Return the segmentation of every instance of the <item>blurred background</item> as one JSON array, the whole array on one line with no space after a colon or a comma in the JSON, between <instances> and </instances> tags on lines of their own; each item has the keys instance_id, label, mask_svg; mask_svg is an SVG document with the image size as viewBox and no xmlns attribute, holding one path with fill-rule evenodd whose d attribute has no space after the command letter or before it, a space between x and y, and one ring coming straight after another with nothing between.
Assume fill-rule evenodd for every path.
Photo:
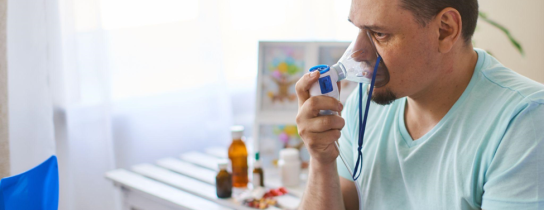
<instances>
[{"instance_id":1,"label":"blurred background","mask_svg":"<svg viewBox=\"0 0 544 210\"><path fill-rule=\"evenodd\" d=\"M0 0L0 7L6 11L1 17L6 25L2 28L7 47L1 52L7 59L7 70L0 71L6 79L0 87L3 121L0 144L9 145L9 152L0 153L0 157L9 162L9 174L18 174L40 163L52 154L58 155L61 180L60 209L120 209L123 197L104 176L104 172L117 168L128 168L133 164L149 162L167 156L174 156L187 151L200 151L209 146L227 147L231 141L229 126L237 124L246 126L245 136L252 136L255 117L259 41L350 41L358 30L347 21L351 0L91 0ZM480 0L480 8L488 17L507 28L523 47L523 56L500 29L480 20L474 39L475 47L488 50L506 66L540 83L544 83L544 26L544 0L511 1L507 0Z\"/></svg>"}]
</instances>

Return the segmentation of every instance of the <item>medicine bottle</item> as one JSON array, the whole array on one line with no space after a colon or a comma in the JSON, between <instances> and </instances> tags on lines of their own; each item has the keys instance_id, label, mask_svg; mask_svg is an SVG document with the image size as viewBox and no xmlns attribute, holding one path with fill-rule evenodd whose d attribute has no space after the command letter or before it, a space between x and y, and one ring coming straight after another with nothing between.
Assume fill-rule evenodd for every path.
<instances>
[{"instance_id":1,"label":"medicine bottle","mask_svg":"<svg viewBox=\"0 0 544 210\"><path fill-rule=\"evenodd\" d=\"M244 130L243 126L232 126L231 128L232 142L229 148L228 152L228 156L231 162L232 169L232 173L233 187L239 188L243 188L247 187L248 181L248 166L247 159L248 153L245 144L242 140Z\"/></svg>"},{"instance_id":2,"label":"medicine bottle","mask_svg":"<svg viewBox=\"0 0 544 210\"><path fill-rule=\"evenodd\" d=\"M228 163L225 161L226 162L222 162L218 163L218 167L220 171L218 173L216 177L216 193L219 198L230 198L232 194L232 179L231 175L227 172Z\"/></svg>"},{"instance_id":3,"label":"medicine bottle","mask_svg":"<svg viewBox=\"0 0 544 210\"><path fill-rule=\"evenodd\" d=\"M259 153L258 151L255 155L255 161L253 167L254 168L253 170L252 183L254 188L260 187L258 186L264 187L264 175L263 171L261 167L261 163L259 159Z\"/></svg>"},{"instance_id":4,"label":"medicine bottle","mask_svg":"<svg viewBox=\"0 0 544 210\"><path fill-rule=\"evenodd\" d=\"M299 151L294 148L288 148L280 150L280 158L278 162L279 167L280 171L280 177L282 185L288 187L295 187L299 185L299 179L301 167L301 162L299 156Z\"/></svg>"}]
</instances>

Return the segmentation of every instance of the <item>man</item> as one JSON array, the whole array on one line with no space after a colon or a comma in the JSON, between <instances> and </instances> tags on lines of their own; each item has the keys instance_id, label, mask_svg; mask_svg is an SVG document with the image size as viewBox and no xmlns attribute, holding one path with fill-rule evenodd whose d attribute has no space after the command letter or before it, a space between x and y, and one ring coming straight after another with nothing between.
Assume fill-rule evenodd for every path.
<instances>
[{"instance_id":1,"label":"man","mask_svg":"<svg viewBox=\"0 0 544 210\"><path fill-rule=\"evenodd\" d=\"M374 89L362 151L363 157L362 173L356 184L361 187L361 199L365 209L540 209L544 209L544 86L520 75L504 67L494 58L482 50L474 49L471 43L478 15L478 0L353 0L349 20L365 34L369 33L390 74L390 81L385 85ZM338 157L339 152L346 156L349 168L354 169L357 157L358 115L358 89L351 95L345 106L335 99L325 96L310 97L308 90L320 75L316 73L305 75L298 81L296 87L299 103L297 122L300 135L305 142L311 155L310 173L307 188L299 209L358 209L359 203L353 179ZM318 116L319 110L342 111L342 116ZM337 150L333 143L338 140L341 152Z\"/></svg>"}]
</instances>

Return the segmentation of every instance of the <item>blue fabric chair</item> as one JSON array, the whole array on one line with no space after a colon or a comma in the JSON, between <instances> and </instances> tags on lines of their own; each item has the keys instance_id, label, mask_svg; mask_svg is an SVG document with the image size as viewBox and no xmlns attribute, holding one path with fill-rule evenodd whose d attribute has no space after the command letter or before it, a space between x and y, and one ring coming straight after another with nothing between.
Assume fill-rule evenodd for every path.
<instances>
[{"instance_id":1,"label":"blue fabric chair","mask_svg":"<svg viewBox=\"0 0 544 210\"><path fill-rule=\"evenodd\" d=\"M58 210L59 186L58 165L56 156L53 155L47 160L41 164L30 170L21 174L4 178L0 180L0 210Z\"/></svg>"}]
</instances>

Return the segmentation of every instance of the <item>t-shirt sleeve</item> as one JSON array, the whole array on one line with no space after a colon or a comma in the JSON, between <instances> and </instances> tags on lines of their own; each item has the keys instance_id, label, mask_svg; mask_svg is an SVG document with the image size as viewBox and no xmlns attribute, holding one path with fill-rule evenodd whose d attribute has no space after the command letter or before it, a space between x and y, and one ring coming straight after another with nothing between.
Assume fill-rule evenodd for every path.
<instances>
[{"instance_id":1,"label":"t-shirt sleeve","mask_svg":"<svg viewBox=\"0 0 544 210\"><path fill-rule=\"evenodd\" d=\"M342 116L345 120L345 125L341 132L341 136L338 141L340 148L340 154L337 158L337 170L340 176L352 181L352 177L349 172L340 156L341 154L345 162L351 170L353 170L354 163L353 162L353 151L352 138L350 134L355 125L354 122L357 111L356 105L357 105L356 101L358 98L357 94L359 89L357 87L350 95L346 101L346 103L342 112Z\"/></svg>"},{"instance_id":2,"label":"t-shirt sleeve","mask_svg":"<svg viewBox=\"0 0 544 210\"><path fill-rule=\"evenodd\" d=\"M520 210L531 210L544 209L544 104L533 102L526 107L511 121L501 142L489 166L485 175L484 192L482 200L482 209L489 210L515 209Z\"/></svg>"}]
</instances>

